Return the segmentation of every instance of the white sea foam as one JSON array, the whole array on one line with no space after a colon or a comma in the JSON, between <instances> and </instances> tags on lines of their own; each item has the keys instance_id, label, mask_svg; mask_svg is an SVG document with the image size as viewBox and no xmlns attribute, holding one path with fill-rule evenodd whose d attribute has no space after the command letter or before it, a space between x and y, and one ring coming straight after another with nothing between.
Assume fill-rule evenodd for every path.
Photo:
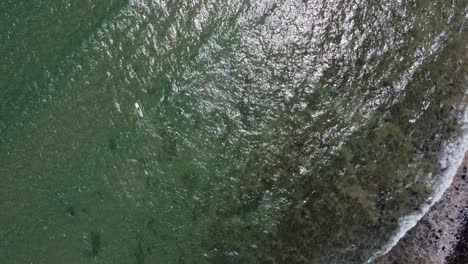
<instances>
[{"instance_id":1,"label":"white sea foam","mask_svg":"<svg viewBox=\"0 0 468 264\"><path fill-rule=\"evenodd\" d=\"M462 120L461 119L462 127L462 136L445 143L445 145L441 161L441 167L445 169L441 176L440 181L435 187L433 194L423 206L421 209L399 219L399 227L395 233L386 244L369 259L366 263L372 263L382 256L388 253L404 236L407 232L415 226L430 209L431 207L441 199L444 193L451 185L458 169L462 163L466 152L468 149L468 110L465 108Z\"/></svg>"}]
</instances>

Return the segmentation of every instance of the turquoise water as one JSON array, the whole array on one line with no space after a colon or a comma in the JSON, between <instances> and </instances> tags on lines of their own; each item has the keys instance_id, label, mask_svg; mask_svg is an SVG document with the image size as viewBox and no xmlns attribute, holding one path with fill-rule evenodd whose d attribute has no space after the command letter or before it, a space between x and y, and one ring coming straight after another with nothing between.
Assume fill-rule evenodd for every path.
<instances>
[{"instance_id":1,"label":"turquoise water","mask_svg":"<svg viewBox=\"0 0 468 264\"><path fill-rule=\"evenodd\" d=\"M441 140L452 134L450 105L464 92L456 78L464 73L457 62L457 43L462 40L467 1L379 1L370 3L363 1L99 1L5 1L0 3L0 262L8 263L361 263L384 244L396 228L398 217L417 209L422 200L430 194L430 183L438 169L434 164ZM133 108L136 101L143 106L144 117L140 119Z\"/></svg>"}]
</instances>

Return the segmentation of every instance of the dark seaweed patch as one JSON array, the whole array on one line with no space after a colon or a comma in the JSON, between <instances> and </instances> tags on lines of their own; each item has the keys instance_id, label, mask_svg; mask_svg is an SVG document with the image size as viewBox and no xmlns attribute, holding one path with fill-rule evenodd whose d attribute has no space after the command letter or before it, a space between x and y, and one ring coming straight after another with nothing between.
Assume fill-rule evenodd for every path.
<instances>
[{"instance_id":1,"label":"dark seaweed patch","mask_svg":"<svg viewBox=\"0 0 468 264\"><path fill-rule=\"evenodd\" d=\"M138 240L138 244L136 250L134 254L136 258L136 264L144 264L145 262L145 253L143 248L142 241L140 240Z\"/></svg>"},{"instance_id":2,"label":"dark seaweed patch","mask_svg":"<svg viewBox=\"0 0 468 264\"><path fill-rule=\"evenodd\" d=\"M109 149L113 151L117 149L117 144L115 139L114 138L110 138L108 141L108 145Z\"/></svg>"},{"instance_id":3,"label":"dark seaweed patch","mask_svg":"<svg viewBox=\"0 0 468 264\"><path fill-rule=\"evenodd\" d=\"M90 237L91 250L89 254L89 257L97 257L101 250L101 235L97 233L93 232L91 232Z\"/></svg>"},{"instance_id":4,"label":"dark seaweed patch","mask_svg":"<svg viewBox=\"0 0 468 264\"><path fill-rule=\"evenodd\" d=\"M68 215L73 217L74 215L75 217L75 211L74 207L71 206L67 208L66 211Z\"/></svg>"}]
</instances>

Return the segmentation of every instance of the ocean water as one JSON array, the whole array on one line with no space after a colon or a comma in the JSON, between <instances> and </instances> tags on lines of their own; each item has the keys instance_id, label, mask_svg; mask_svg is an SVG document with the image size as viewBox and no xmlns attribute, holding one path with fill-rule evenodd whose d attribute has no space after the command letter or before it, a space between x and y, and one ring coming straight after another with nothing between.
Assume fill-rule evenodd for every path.
<instances>
[{"instance_id":1,"label":"ocean water","mask_svg":"<svg viewBox=\"0 0 468 264\"><path fill-rule=\"evenodd\" d=\"M377 255L400 229L399 220L424 209L448 169L438 162L444 153L444 142L460 135L459 108L466 84L466 0L407 1L313 0L291 1L140 0L82 1L60 0L15 1L5 0L0 3L0 263L363 263ZM135 111L135 102L142 106L144 115L141 119Z\"/></svg>"}]
</instances>

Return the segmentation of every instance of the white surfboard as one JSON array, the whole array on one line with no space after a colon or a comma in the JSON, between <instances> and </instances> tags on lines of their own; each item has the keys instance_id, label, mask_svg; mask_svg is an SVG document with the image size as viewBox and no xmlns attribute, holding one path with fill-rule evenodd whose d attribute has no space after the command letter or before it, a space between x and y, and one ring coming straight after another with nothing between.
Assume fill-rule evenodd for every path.
<instances>
[{"instance_id":1,"label":"white surfboard","mask_svg":"<svg viewBox=\"0 0 468 264\"><path fill-rule=\"evenodd\" d=\"M137 113L140 118L143 118L143 111L139 104L136 102L135 105L135 109Z\"/></svg>"}]
</instances>

